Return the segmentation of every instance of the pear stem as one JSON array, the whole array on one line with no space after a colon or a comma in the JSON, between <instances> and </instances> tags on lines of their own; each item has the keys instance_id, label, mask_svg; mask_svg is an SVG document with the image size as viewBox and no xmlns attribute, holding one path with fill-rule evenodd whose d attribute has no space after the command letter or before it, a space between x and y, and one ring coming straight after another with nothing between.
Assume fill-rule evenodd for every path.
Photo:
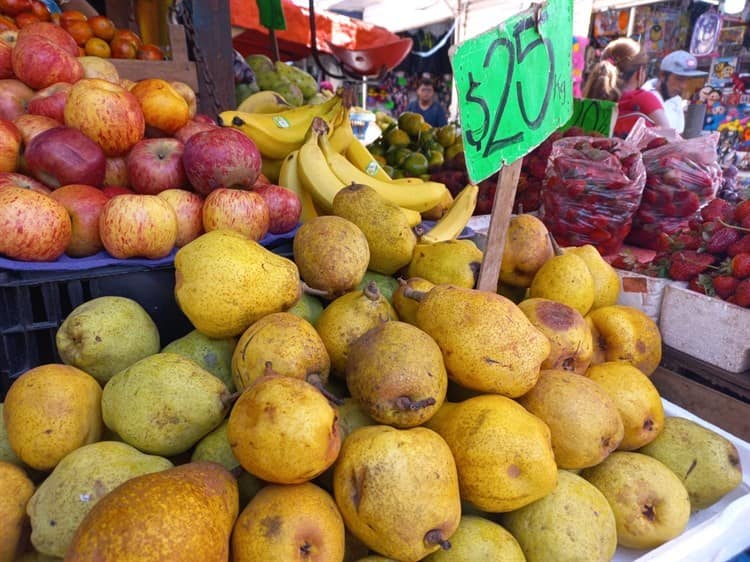
<instances>
[{"instance_id":1,"label":"pear stem","mask_svg":"<svg viewBox=\"0 0 750 562\"><path fill-rule=\"evenodd\" d=\"M371 301L377 301L380 297L380 293L379 289L377 285L378 284L373 281L368 282L363 290L364 295Z\"/></svg>"},{"instance_id":2,"label":"pear stem","mask_svg":"<svg viewBox=\"0 0 750 562\"><path fill-rule=\"evenodd\" d=\"M335 405L340 406L344 404L344 400L336 396L332 393L325 387L321 376L317 373L312 373L307 376L305 380L310 384L316 388L328 401Z\"/></svg>"},{"instance_id":3,"label":"pear stem","mask_svg":"<svg viewBox=\"0 0 750 562\"><path fill-rule=\"evenodd\" d=\"M442 531L439 529L432 529L426 533L424 539L425 543L432 545L439 545L444 550L449 550L451 547L451 543L447 540L442 538Z\"/></svg>"},{"instance_id":4,"label":"pear stem","mask_svg":"<svg viewBox=\"0 0 750 562\"><path fill-rule=\"evenodd\" d=\"M239 479L245 471L241 465L239 465L228 471L236 478L234 479Z\"/></svg>"},{"instance_id":5,"label":"pear stem","mask_svg":"<svg viewBox=\"0 0 750 562\"><path fill-rule=\"evenodd\" d=\"M407 285L404 288L403 293L405 297L419 302L423 301L427 294L426 292L417 290L412 288Z\"/></svg>"},{"instance_id":6,"label":"pear stem","mask_svg":"<svg viewBox=\"0 0 750 562\"><path fill-rule=\"evenodd\" d=\"M311 287L303 281L301 281L302 292L309 295L313 296L322 297L328 297L331 295L326 291L320 290Z\"/></svg>"},{"instance_id":7,"label":"pear stem","mask_svg":"<svg viewBox=\"0 0 750 562\"><path fill-rule=\"evenodd\" d=\"M427 230L426 230L425 226L421 223L419 223L412 228L412 230L417 237L420 238L425 234Z\"/></svg>"},{"instance_id":8,"label":"pear stem","mask_svg":"<svg viewBox=\"0 0 750 562\"><path fill-rule=\"evenodd\" d=\"M559 256L563 254L564 253L552 234L548 232L548 236L552 246L553 250L555 256Z\"/></svg>"},{"instance_id":9,"label":"pear stem","mask_svg":"<svg viewBox=\"0 0 750 562\"><path fill-rule=\"evenodd\" d=\"M436 400L432 397L416 401L413 401L409 396L400 396L395 401L395 406L402 411L416 411L436 404Z\"/></svg>"},{"instance_id":10,"label":"pear stem","mask_svg":"<svg viewBox=\"0 0 750 562\"><path fill-rule=\"evenodd\" d=\"M225 408L231 407L234 403L240 396L241 392L229 393L228 392L221 395L220 399Z\"/></svg>"}]
</instances>

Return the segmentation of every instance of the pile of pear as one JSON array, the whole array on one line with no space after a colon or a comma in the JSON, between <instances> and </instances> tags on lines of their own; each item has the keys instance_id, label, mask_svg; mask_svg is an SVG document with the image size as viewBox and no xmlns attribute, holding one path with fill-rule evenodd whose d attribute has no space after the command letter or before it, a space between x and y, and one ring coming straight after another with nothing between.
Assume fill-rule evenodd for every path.
<instances>
[{"instance_id":1,"label":"pile of pear","mask_svg":"<svg viewBox=\"0 0 750 562\"><path fill-rule=\"evenodd\" d=\"M555 249L543 224L531 215L514 216L510 222L497 293L473 289L483 253L472 240L422 240L407 226L402 212L371 189L347 187L335 196L333 214L306 221L293 240L293 260L280 256L232 231L211 231L182 248L175 257L175 299L196 330L164 346L150 314L132 299L102 296L73 309L55 335L61 363L39 365L15 379L4 401L0 430L0 561L320 561L608 561L619 546L646 551L683 533L691 513L713 505L741 484L742 473L738 451L730 440L690 420L665 416L660 395L649 378L660 363L661 341L656 324L639 310L618 305L618 276L592 247Z\"/></svg>"}]
</instances>

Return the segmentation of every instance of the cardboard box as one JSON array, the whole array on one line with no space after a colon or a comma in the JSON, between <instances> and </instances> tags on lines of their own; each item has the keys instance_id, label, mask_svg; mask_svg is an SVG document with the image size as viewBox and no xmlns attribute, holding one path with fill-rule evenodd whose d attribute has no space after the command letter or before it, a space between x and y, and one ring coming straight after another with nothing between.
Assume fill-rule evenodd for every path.
<instances>
[{"instance_id":1,"label":"cardboard box","mask_svg":"<svg viewBox=\"0 0 750 562\"><path fill-rule=\"evenodd\" d=\"M685 287L687 283L673 281L668 279L652 277L620 269L616 269L620 282L620 293L617 304L633 307L642 311L658 324L659 322L663 298L666 287L672 285Z\"/></svg>"}]
</instances>

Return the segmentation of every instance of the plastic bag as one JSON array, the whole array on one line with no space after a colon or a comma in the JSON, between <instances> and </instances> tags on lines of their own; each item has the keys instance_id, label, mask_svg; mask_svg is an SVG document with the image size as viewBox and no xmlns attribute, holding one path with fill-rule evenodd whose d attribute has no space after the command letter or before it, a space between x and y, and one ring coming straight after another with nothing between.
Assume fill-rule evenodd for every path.
<instances>
[{"instance_id":1,"label":"plastic bag","mask_svg":"<svg viewBox=\"0 0 750 562\"><path fill-rule=\"evenodd\" d=\"M572 137L555 141L548 164L542 194L541 218L551 233L562 246L594 245L602 255L617 253L630 230L632 218L639 205L646 177L640 150L618 138Z\"/></svg>"},{"instance_id":2,"label":"plastic bag","mask_svg":"<svg viewBox=\"0 0 750 562\"><path fill-rule=\"evenodd\" d=\"M631 232L627 239L628 243L649 249L659 249L662 232L670 236L688 226L689 219L703 206L714 198L722 180L722 172L717 160L717 150L718 134L714 134L688 139L667 140L657 137L651 139L643 150L643 159L647 177L641 204L634 218Z\"/></svg>"}]
</instances>

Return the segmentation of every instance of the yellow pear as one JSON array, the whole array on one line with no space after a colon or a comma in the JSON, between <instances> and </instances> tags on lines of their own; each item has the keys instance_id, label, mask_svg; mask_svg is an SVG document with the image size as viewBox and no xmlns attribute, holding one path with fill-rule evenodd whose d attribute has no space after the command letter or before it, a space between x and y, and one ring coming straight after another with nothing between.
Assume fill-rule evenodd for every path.
<instances>
[{"instance_id":1,"label":"yellow pear","mask_svg":"<svg viewBox=\"0 0 750 562\"><path fill-rule=\"evenodd\" d=\"M299 271L292 261L269 251L256 242L232 231L216 230L202 235L179 250L175 256L175 297L181 309L199 331L212 338L225 338L239 335L252 323L270 313L282 311L290 307L299 299L300 291Z\"/></svg>"},{"instance_id":2,"label":"yellow pear","mask_svg":"<svg viewBox=\"0 0 750 562\"><path fill-rule=\"evenodd\" d=\"M407 277L421 277L435 284L450 284L471 289L475 286L482 261L483 255L481 251L471 240L463 239L461 240L451 240L428 244L420 243L415 246L413 257L407 269Z\"/></svg>"},{"instance_id":3,"label":"yellow pear","mask_svg":"<svg viewBox=\"0 0 750 562\"><path fill-rule=\"evenodd\" d=\"M0 401L0 461L8 462L19 466L23 466L22 462L15 453L12 448L8 439L3 414L4 404Z\"/></svg>"},{"instance_id":4,"label":"yellow pear","mask_svg":"<svg viewBox=\"0 0 750 562\"><path fill-rule=\"evenodd\" d=\"M7 394L4 404L3 415L9 442L16 455L29 467L44 471L50 471L70 452L82 446L99 440L102 432L101 396L102 390L96 379L75 367L57 364L46 364L27 371L14 381Z\"/></svg>"},{"instance_id":5,"label":"yellow pear","mask_svg":"<svg viewBox=\"0 0 750 562\"><path fill-rule=\"evenodd\" d=\"M408 287L416 291L428 292L434 285L431 281L417 277L412 277L399 284L399 287L394 291L392 301L394 307L400 320L416 326L416 312L419 304L416 300L409 298L404 295L404 290Z\"/></svg>"},{"instance_id":6,"label":"yellow pear","mask_svg":"<svg viewBox=\"0 0 750 562\"><path fill-rule=\"evenodd\" d=\"M0 530L0 562L13 562L16 558L24 532L28 527L28 519L26 515L26 506L34 491L34 485L22 468L8 462L0 461Z\"/></svg>"},{"instance_id":7,"label":"yellow pear","mask_svg":"<svg viewBox=\"0 0 750 562\"><path fill-rule=\"evenodd\" d=\"M425 562L465 562L488 561L517 562L526 562L524 555L516 539L500 525L485 518L469 515L463 515L456 531L450 539L451 545L450 550L438 550L424 559Z\"/></svg>"},{"instance_id":8,"label":"yellow pear","mask_svg":"<svg viewBox=\"0 0 750 562\"><path fill-rule=\"evenodd\" d=\"M229 544L232 528L238 513L238 493L235 478L218 463L199 461L136 477L126 481L101 499L82 521L64 558L65 562L90 562L95 559L110 562L152 562L158 560L168 560L172 562L226 562L229 558Z\"/></svg>"},{"instance_id":9,"label":"yellow pear","mask_svg":"<svg viewBox=\"0 0 750 562\"><path fill-rule=\"evenodd\" d=\"M612 305L593 310L588 316L592 330L595 351L592 360L593 365L603 361L627 361L640 370L649 377L660 364L662 352L662 342L659 329L655 322L639 309L621 305Z\"/></svg>"},{"instance_id":10,"label":"yellow pear","mask_svg":"<svg viewBox=\"0 0 750 562\"><path fill-rule=\"evenodd\" d=\"M244 509L237 520L231 540L232 562L304 561L309 562L340 562L344 561L345 533L343 520L334 500L329 494L314 484L308 482L294 485L269 485L260 490Z\"/></svg>"},{"instance_id":11,"label":"yellow pear","mask_svg":"<svg viewBox=\"0 0 750 562\"><path fill-rule=\"evenodd\" d=\"M527 411L515 401L499 395L483 395L457 403L447 403L425 424L440 434L448 444L456 462L462 498L483 511L492 512L512 511L537 500L554 489L557 479L557 469L550 439L550 430L544 422Z\"/></svg>"},{"instance_id":12,"label":"yellow pear","mask_svg":"<svg viewBox=\"0 0 750 562\"><path fill-rule=\"evenodd\" d=\"M507 231L499 278L500 285L509 285L526 288L530 286L534 277L541 266L554 255L548 231L543 222L535 216L527 214L522 214L511 217Z\"/></svg>"},{"instance_id":13,"label":"yellow pear","mask_svg":"<svg viewBox=\"0 0 750 562\"><path fill-rule=\"evenodd\" d=\"M614 401L598 384L584 376L560 370L546 370L541 372L538 382L532 390L518 400L521 405L546 423L550 430L555 459L560 468L573 469L584 468L598 464L618 447L623 438L624 430L622 421Z\"/></svg>"},{"instance_id":14,"label":"yellow pear","mask_svg":"<svg viewBox=\"0 0 750 562\"><path fill-rule=\"evenodd\" d=\"M587 245L576 247L568 247L564 248L564 253L572 253L579 256L586 264L591 274L594 281L594 301L592 305L591 310L616 304L619 295L620 287L620 280L614 268L606 261L602 257L598 250L593 245Z\"/></svg>"},{"instance_id":15,"label":"yellow pear","mask_svg":"<svg viewBox=\"0 0 750 562\"><path fill-rule=\"evenodd\" d=\"M565 253L550 258L542 265L534 276L529 291L529 296L545 298L565 304L575 309L582 315L586 315L593 305L595 294L595 287L593 278L586 264L581 257L572 253Z\"/></svg>"},{"instance_id":16,"label":"yellow pear","mask_svg":"<svg viewBox=\"0 0 750 562\"><path fill-rule=\"evenodd\" d=\"M584 374L603 388L615 402L624 426L624 438L617 449L626 451L638 449L651 442L659 435L664 426L664 410L659 392L646 375L625 361L616 361L592 365Z\"/></svg>"},{"instance_id":17,"label":"yellow pear","mask_svg":"<svg viewBox=\"0 0 750 562\"><path fill-rule=\"evenodd\" d=\"M518 306L534 326L549 339L551 347L550 354L540 367L544 369L561 369L583 374L589 366L593 352L593 344L591 331L584 317L576 310L570 306L547 299L539 298L531 298L520 302Z\"/></svg>"}]
</instances>

